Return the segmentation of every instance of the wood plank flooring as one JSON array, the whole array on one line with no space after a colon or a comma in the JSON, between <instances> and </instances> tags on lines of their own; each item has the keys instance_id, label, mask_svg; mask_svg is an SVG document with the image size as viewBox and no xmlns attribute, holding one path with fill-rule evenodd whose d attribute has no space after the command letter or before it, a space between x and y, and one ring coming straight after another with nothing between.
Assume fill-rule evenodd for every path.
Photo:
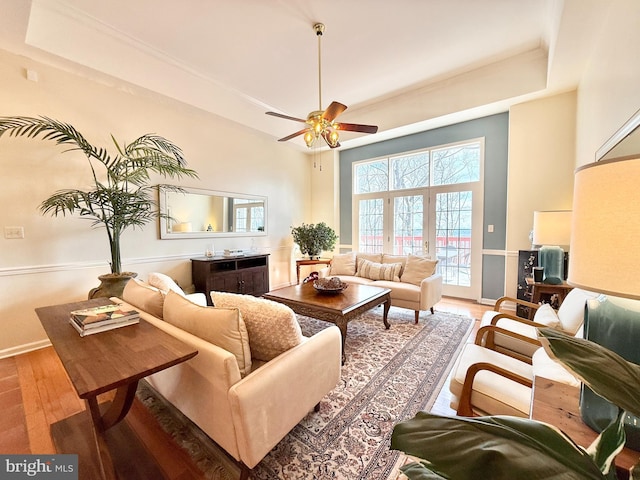
<instances>
[{"instance_id":1,"label":"wood plank flooring","mask_svg":"<svg viewBox=\"0 0 640 480\"><path fill-rule=\"evenodd\" d=\"M86 405L77 395L53 347L49 347L14 357L0 359L0 451L4 454L47 454L56 452L49 429L52 424L84 410ZM158 461L167 478L176 479L203 478L195 466L191 464L189 457L184 453L149 415L142 421L138 421L135 426L137 432ZM439 310L479 319L489 307L474 302L450 298L445 298L434 307ZM448 388L446 382L432 411L442 414L454 414L449 405ZM144 417L144 408L140 407L139 416ZM108 400L110 395L106 394L100 400ZM428 318L428 314L423 314L421 322Z\"/></svg>"}]
</instances>

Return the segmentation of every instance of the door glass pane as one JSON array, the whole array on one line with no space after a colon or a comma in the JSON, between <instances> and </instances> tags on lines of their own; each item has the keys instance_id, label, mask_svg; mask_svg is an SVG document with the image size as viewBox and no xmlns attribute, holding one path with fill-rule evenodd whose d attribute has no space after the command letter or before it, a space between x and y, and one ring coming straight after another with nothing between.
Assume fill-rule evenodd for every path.
<instances>
[{"instance_id":1,"label":"door glass pane","mask_svg":"<svg viewBox=\"0 0 640 480\"><path fill-rule=\"evenodd\" d=\"M432 151L432 185L447 185L477 181L480 179L480 158L481 152L479 143L460 145L453 147L449 147Z\"/></svg>"},{"instance_id":2,"label":"door glass pane","mask_svg":"<svg viewBox=\"0 0 640 480\"><path fill-rule=\"evenodd\" d=\"M472 192L468 191L436 194L436 255L439 261L438 270L442 275L444 284L464 286L471 286L470 274L471 270L471 239L472 217Z\"/></svg>"},{"instance_id":3,"label":"door glass pane","mask_svg":"<svg viewBox=\"0 0 640 480\"><path fill-rule=\"evenodd\" d=\"M429 169L428 164L428 152L420 152L422 153L411 155L391 158L391 162L392 190L397 190L422 187L428 186Z\"/></svg>"},{"instance_id":4,"label":"door glass pane","mask_svg":"<svg viewBox=\"0 0 640 480\"><path fill-rule=\"evenodd\" d=\"M365 162L357 164L354 169L354 193L366 193L388 191L388 161L385 159L371 162Z\"/></svg>"},{"instance_id":5,"label":"door glass pane","mask_svg":"<svg viewBox=\"0 0 640 480\"><path fill-rule=\"evenodd\" d=\"M382 198L359 201L359 226L358 251L362 252L377 253L383 251L383 215L384 203Z\"/></svg>"},{"instance_id":6,"label":"door glass pane","mask_svg":"<svg viewBox=\"0 0 640 480\"><path fill-rule=\"evenodd\" d=\"M423 238L424 206L422 194L413 196L394 197L394 205L393 248L393 253L400 255L415 254L422 253L423 249Z\"/></svg>"}]
</instances>

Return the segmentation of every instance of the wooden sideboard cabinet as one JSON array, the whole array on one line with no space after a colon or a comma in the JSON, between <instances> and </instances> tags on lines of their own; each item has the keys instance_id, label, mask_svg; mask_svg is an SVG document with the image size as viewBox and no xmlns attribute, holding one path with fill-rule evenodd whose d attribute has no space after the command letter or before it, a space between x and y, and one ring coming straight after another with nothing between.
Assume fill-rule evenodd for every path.
<instances>
[{"instance_id":1,"label":"wooden sideboard cabinet","mask_svg":"<svg viewBox=\"0 0 640 480\"><path fill-rule=\"evenodd\" d=\"M205 293L208 305L212 305L209 292L214 291L255 295L259 296L269 291L269 276L268 253L258 255L247 255L235 257L201 257L191 259L192 265L192 279L196 292Z\"/></svg>"}]
</instances>

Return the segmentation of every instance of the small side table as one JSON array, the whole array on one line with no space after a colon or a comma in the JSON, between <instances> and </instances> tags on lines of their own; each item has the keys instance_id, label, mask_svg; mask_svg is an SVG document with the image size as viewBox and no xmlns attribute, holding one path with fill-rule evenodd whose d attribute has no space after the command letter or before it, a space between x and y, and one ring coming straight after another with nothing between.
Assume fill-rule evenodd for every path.
<instances>
[{"instance_id":1,"label":"small side table","mask_svg":"<svg viewBox=\"0 0 640 480\"><path fill-rule=\"evenodd\" d=\"M300 267L302 266L317 265L321 264L329 266L332 260L330 259L296 259L296 268L297 284L301 283L300 282Z\"/></svg>"},{"instance_id":2,"label":"small side table","mask_svg":"<svg viewBox=\"0 0 640 480\"><path fill-rule=\"evenodd\" d=\"M556 285L539 282L533 282L532 278L526 278L527 284L532 290L531 302L538 304L545 298L550 297L554 295L558 295L558 307L561 305L568 292L574 288L565 282L561 284ZM534 314L535 309L530 309L529 315L529 319L532 319Z\"/></svg>"}]
</instances>

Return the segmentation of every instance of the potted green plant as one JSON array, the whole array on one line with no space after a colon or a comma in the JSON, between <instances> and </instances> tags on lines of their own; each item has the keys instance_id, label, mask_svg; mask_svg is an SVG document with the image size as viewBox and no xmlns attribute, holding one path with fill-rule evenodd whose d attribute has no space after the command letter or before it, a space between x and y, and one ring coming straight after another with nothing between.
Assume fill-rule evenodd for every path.
<instances>
[{"instance_id":1,"label":"potted green plant","mask_svg":"<svg viewBox=\"0 0 640 480\"><path fill-rule=\"evenodd\" d=\"M94 146L78 131L72 125L44 117L16 117L0 117L0 135L21 136L55 141L59 145L70 146L66 151L82 151L86 156L93 179L89 188L84 190L75 188L57 191L41 203L40 212L54 216L73 214L92 220L91 227L104 227L109 241L111 260L111 273L99 277L102 282L101 286L91 291L88 297L120 295L126 281L136 274L122 271L121 256L121 234L130 227L140 227L161 216L168 217L157 209L155 199L155 185L150 185L151 173L167 178L197 177L197 172L187 168L181 149L163 137L152 134L145 134L128 144L120 144L112 137L116 152L112 155L104 148ZM180 191L180 187L161 185L166 189Z\"/></svg>"},{"instance_id":2,"label":"potted green plant","mask_svg":"<svg viewBox=\"0 0 640 480\"><path fill-rule=\"evenodd\" d=\"M334 230L323 222L316 224L303 224L297 227L292 227L291 230L294 242L300 247L302 254L306 254L312 259L317 259L323 251L329 251L334 249L336 242L338 238Z\"/></svg>"},{"instance_id":3,"label":"potted green plant","mask_svg":"<svg viewBox=\"0 0 640 480\"><path fill-rule=\"evenodd\" d=\"M568 368L595 392L618 407L618 415L587 450L578 446L566 435L554 427L537 421L515 417L501 416L475 417L449 417L420 412L412 419L398 423L392 433L391 447L423 460L405 465L401 470L410 480L441 479L472 480L480 477L484 479L515 478L618 479L613 464L615 457L624 447L625 439L624 422L625 412L640 417L640 365L629 362L610 350L590 341L570 336L549 328L539 330L545 349ZM631 478L640 480L640 470L634 467Z\"/></svg>"}]
</instances>

